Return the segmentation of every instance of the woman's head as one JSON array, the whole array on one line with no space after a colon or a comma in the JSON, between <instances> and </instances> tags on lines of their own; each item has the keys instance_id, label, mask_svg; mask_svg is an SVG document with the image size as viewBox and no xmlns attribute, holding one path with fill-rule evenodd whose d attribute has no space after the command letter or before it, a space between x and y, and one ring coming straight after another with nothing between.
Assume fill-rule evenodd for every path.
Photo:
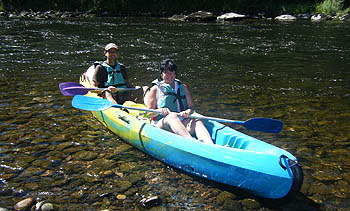
<instances>
[{"instance_id":1,"label":"woman's head","mask_svg":"<svg viewBox=\"0 0 350 211\"><path fill-rule=\"evenodd\" d=\"M166 74L170 72L174 72L176 77L177 70L177 66L176 65L173 61L173 60L169 59L166 59L160 62L160 78L158 79L163 80L162 74Z\"/></svg>"}]
</instances>

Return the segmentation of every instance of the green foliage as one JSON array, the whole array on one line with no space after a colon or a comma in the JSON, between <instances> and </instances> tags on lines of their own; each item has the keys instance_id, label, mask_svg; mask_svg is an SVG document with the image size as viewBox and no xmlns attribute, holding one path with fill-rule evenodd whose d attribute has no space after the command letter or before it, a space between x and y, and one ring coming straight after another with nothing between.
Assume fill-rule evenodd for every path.
<instances>
[{"instance_id":1,"label":"green foliage","mask_svg":"<svg viewBox=\"0 0 350 211\"><path fill-rule=\"evenodd\" d=\"M338 13L342 13L343 11L344 0L325 0L316 6L316 12L323 13L329 15L335 15Z\"/></svg>"},{"instance_id":2,"label":"green foliage","mask_svg":"<svg viewBox=\"0 0 350 211\"><path fill-rule=\"evenodd\" d=\"M335 14L340 12L344 13L350 10L343 10L343 5L347 8L350 4L350 0L263 0L201 0L116 0L0 0L0 10L15 11L46 11L50 10L63 11L69 11L92 12L99 14L107 12L112 15L141 15L164 16L168 16L176 14L187 14L201 10L212 12L217 15L228 12L235 12L249 14L256 14L263 11L267 16L274 16L282 14L299 14L308 12L312 13L316 11L327 14ZM320 3L316 2L324 1Z\"/></svg>"}]
</instances>

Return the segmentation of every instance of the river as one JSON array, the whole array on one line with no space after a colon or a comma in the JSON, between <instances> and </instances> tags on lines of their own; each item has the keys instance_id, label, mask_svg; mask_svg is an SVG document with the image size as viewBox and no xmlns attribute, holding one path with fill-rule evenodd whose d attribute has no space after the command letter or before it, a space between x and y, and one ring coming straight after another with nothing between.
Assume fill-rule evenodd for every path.
<instances>
[{"instance_id":1,"label":"river","mask_svg":"<svg viewBox=\"0 0 350 211\"><path fill-rule=\"evenodd\" d=\"M139 201L150 196L159 196L158 210L241 210L245 209L258 210L350 210L350 72L350 24L335 21L323 22L298 21L294 22L282 22L259 20L247 20L229 23L205 23L175 22L153 18L95 18L88 19L31 20L19 19L0 19L0 208L12 209L17 202L29 197L52 203L61 210L130 210L140 206ZM105 128L90 113L72 108L71 97L63 97L58 88L60 82L77 82L81 74L95 61L104 60L103 47L110 42L117 42L121 55L119 61L127 65L129 78L135 85L147 85L158 76L158 64L162 59L173 58L177 64L180 78L189 86L199 112L208 116L231 119L244 120L254 117L267 117L281 120L285 124L280 134L268 134L250 131L237 126L232 126L250 135L289 151L299 159L304 173L304 182L300 194L291 202L278 205L268 202L263 202L252 196L230 191L217 185L191 177L169 167L125 143Z\"/></svg>"}]
</instances>

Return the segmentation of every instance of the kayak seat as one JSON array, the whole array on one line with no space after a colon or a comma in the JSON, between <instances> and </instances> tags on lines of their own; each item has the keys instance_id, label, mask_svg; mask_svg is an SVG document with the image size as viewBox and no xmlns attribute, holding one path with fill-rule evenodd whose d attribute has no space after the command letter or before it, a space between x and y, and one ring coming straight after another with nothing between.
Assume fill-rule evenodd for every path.
<instances>
[{"instance_id":1,"label":"kayak seat","mask_svg":"<svg viewBox=\"0 0 350 211\"><path fill-rule=\"evenodd\" d=\"M226 144L225 145L226 147L230 147L240 149L244 149L248 146L250 142L246 140L245 139L244 137L236 135L230 135L228 139Z\"/></svg>"}]
</instances>

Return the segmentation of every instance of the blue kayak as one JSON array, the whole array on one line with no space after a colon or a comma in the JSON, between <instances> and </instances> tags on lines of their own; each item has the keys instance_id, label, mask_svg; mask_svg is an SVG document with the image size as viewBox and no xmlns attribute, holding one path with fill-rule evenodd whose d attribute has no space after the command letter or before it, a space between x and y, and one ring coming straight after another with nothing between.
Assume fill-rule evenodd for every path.
<instances>
[{"instance_id":1,"label":"blue kayak","mask_svg":"<svg viewBox=\"0 0 350 211\"><path fill-rule=\"evenodd\" d=\"M123 109L112 107L102 111L92 111L92 114L110 130L126 142L157 159L173 167L184 171L190 174L213 181L227 185L243 189L252 194L262 197L272 199L277 199L294 197L300 190L303 179L303 175L302 170L296 158L290 153L282 149L242 133L218 122L210 120L202 120L211 135L214 145L188 139L156 127L151 125L150 121L145 112L129 109ZM144 105L127 102L127 106L144 107ZM86 96L97 97L97 95L89 92ZM88 83L80 81L82 84L88 87Z\"/></svg>"}]
</instances>

